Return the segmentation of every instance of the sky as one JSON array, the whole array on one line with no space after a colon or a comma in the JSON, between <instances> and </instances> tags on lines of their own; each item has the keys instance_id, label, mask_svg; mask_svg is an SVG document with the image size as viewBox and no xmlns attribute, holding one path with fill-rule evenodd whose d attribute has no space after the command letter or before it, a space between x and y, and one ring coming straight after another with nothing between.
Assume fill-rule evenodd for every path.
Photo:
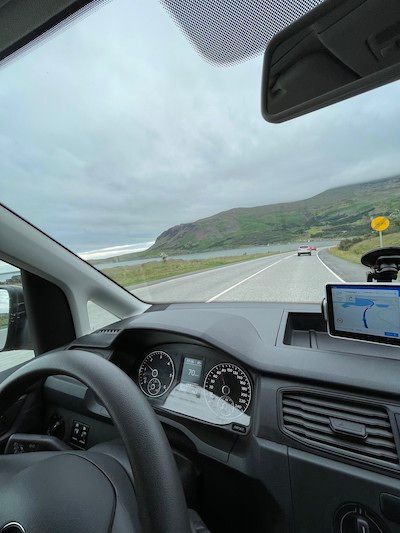
<instances>
[{"instance_id":1,"label":"sky","mask_svg":"<svg viewBox=\"0 0 400 533\"><path fill-rule=\"evenodd\" d=\"M112 0L3 67L0 72L0 201L75 251L82 252L118 247L145 248L163 231L176 224L190 222L233 207L261 205L310 197L332 187L400 174L400 85L396 83L280 125L268 124L260 114L261 56L230 66L216 66L204 60L182 34L157 0Z\"/></svg>"}]
</instances>

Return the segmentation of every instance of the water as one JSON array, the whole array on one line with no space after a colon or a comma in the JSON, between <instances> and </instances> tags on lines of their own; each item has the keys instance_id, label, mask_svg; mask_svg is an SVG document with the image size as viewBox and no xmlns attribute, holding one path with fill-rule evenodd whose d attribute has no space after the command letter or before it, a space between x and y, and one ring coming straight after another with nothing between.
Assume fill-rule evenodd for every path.
<instances>
[{"instance_id":1,"label":"water","mask_svg":"<svg viewBox=\"0 0 400 533\"><path fill-rule=\"evenodd\" d=\"M256 246L241 248L228 249L189 254L173 255L168 255L168 259L182 259L186 260L205 259L217 257L236 256L246 255L261 253L271 253L284 252L296 250L299 245L304 243L302 242L291 242L293 243L276 244L272 244L268 246ZM115 262L108 260L104 260L104 262L98 263L94 266L101 270L108 268L113 268L117 266L131 266L143 264L152 261L161 261L161 258L144 258ZM336 245L338 241L328 240L311 241L310 244L314 245L318 248Z\"/></svg>"}]
</instances>

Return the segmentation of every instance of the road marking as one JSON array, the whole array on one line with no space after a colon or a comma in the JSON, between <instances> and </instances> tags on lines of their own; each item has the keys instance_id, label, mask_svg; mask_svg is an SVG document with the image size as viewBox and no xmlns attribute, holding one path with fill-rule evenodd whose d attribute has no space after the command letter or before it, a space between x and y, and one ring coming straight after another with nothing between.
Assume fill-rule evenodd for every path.
<instances>
[{"instance_id":1,"label":"road marking","mask_svg":"<svg viewBox=\"0 0 400 533\"><path fill-rule=\"evenodd\" d=\"M321 259L319 255L319 250L316 255L319 260L328 271L340 281L340 282L345 283L345 281L339 276L330 268L327 266L325 262Z\"/></svg>"},{"instance_id":2,"label":"road marking","mask_svg":"<svg viewBox=\"0 0 400 533\"><path fill-rule=\"evenodd\" d=\"M163 280L145 282L142 284L128 288L129 292L133 293L137 290L144 288L166 284L171 283L185 279L188 279L192 277L203 276L213 273L217 272L219 270L227 269L241 266L263 261L270 258L274 256L281 256L290 252L278 252L258 258L220 266L208 268L203 270L186 273L185 274L172 276L171 278Z\"/></svg>"},{"instance_id":3,"label":"road marking","mask_svg":"<svg viewBox=\"0 0 400 533\"><path fill-rule=\"evenodd\" d=\"M232 290L261 273L283 261L295 256L297 254L292 254L271 264L258 271L251 275L240 281L209 299L205 303L209 303L215 300L221 296Z\"/></svg>"}]
</instances>

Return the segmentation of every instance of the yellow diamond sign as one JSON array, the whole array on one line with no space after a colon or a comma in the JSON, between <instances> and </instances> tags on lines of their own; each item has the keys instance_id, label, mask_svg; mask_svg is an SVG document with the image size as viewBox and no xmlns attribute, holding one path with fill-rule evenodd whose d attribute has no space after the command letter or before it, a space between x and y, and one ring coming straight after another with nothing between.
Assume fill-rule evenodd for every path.
<instances>
[{"instance_id":1,"label":"yellow diamond sign","mask_svg":"<svg viewBox=\"0 0 400 533\"><path fill-rule=\"evenodd\" d=\"M371 220L371 228L374 230L379 232L384 231L390 226L390 222L389 219L383 216L379 216L374 218Z\"/></svg>"}]
</instances>

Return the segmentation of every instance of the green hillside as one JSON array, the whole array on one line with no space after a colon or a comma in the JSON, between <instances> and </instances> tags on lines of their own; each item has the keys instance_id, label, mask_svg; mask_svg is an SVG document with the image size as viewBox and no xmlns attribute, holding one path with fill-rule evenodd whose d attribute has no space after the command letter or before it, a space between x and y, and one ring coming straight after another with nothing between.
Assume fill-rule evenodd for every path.
<instances>
[{"instance_id":1,"label":"green hillside","mask_svg":"<svg viewBox=\"0 0 400 533\"><path fill-rule=\"evenodd\" d=\"M346 246L347 243L342 241L339 246L330 249L330 253L344 259L360 264L360 259L362 255L380 246L379 236L374 236L351 244L351 240ZM384 246L400 246L400 233L398 232L388 234L384 233Z\"/></svg>"},{"instance_id":2,"label":"green hillside","mask_svg":"<svg viewBox=\"0 0 400 533\"><path fill-rule=\"evenodd\" d=\"M193 222L172 227L161 234L145 255L154 255L162 252L169 253L197 252L220 249L308 239L341 238L348 236L368 235L370 231L370 216L376 214L389 216L392 220L391 231L400 230L400 176L385 179L331 189L306 200L248 208L236 208Z\"/></svg>"}]
</instances>

